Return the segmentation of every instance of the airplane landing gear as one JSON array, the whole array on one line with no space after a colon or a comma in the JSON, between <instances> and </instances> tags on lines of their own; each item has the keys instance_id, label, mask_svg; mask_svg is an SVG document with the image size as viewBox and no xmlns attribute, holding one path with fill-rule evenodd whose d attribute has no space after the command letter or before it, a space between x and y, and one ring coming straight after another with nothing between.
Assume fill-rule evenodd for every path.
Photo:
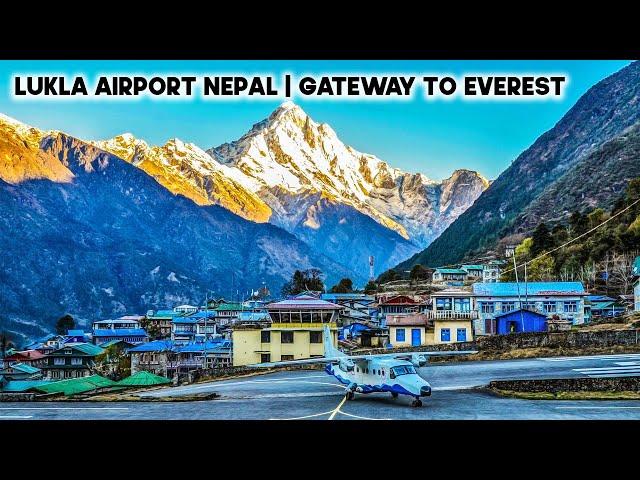
<instances>
[{"instance_id":1,"label":"airplane landing gear","mask_svg":"<svg viewBox=\"0 0 640 480\"><path fill-rule=\"evenodd\" d=\"M398 393L394 392L391 392L391 395L393 399L398 398Z\"/></svg>"},{"instance_id":2,"label":"airplane landing gear","mask_svg":"<svg viewBox=\"0 0 640 480\"><path fill-rule=\"evenodd\" d=\"M415 398L411 404L412 407L420 407L422 406L422 402L421 400L416 398L416 400Z\"/></svg>"},{"instance_id":3,"label":"airplane landing gear","mask_svg":"<svg viewBox=\"0 0 640 480\"><path fill-rule=\"evenodd\" d=\"M345 397L347 401L353 400L355 396L354 392L350 390L349 390L345 393Z\"/></svg>"}]
</instances>

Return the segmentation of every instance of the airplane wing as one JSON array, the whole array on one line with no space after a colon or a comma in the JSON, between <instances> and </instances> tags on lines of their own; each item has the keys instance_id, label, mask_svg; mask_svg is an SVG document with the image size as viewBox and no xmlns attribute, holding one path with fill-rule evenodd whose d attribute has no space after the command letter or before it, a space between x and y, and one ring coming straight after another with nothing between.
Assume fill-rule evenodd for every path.
<instances>
[{"instance_id":1,"label":"airplane wing","mask_svg":"<svg viewBox=\"0 0 640 480\"><path fill-rule=\"evenodd\" d=\"M250 367L267 368L277 366L281 366L301 364L332 363L342 360L350 360L354 361L363 360L370 360L374 358L390 358L407 359L413 355L434 356L465 355L474 354L478 351L411 351L409 352L401 352L381 354L348 355L332 357L321 357L305 359L263 363L258 364L246 365Z\"/></svg>"}]
</instances>

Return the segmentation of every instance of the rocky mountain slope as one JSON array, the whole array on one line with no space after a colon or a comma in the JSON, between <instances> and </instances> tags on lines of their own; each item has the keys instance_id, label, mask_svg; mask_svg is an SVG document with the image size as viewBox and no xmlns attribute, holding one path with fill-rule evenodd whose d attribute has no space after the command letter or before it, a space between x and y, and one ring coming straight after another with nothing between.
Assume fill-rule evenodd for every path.
<instances>
[{"instance_id":1,"label":"rocky mountain slope","mask_svg":"<svg viewBox=\"0 0 640 480\"><path fill-rule=\"evenodd\" d=\"M347 266L357 275L368 272L368 259L371 254L376 258L377 269L381 271L412 255L435 238L489 186L487 181L474 171L460 170L442 182L435 182L420 174L410 174L391 167L373 155L361 153L344 144L327 124L317 124L297 105L287 101L237 141L204 152L199 147L173 139L161 147L151 147L143 141L126 134L94 144L124 159L142 169L175 194L181 194L201 205L218 204L252 221L273 223L294 234L322 253Z\"/></svg>"},{"instance_id":2,"label":"rocky mountain slope","mask_svg":"<svg viewBox=\"0 0 640 480\"><path fill-rule=\"evenodd\" d=\"M555 126L541 136L502 173L468 210L463 213L425 250L399 265L397 269L406 269L418 263L431 266L450 264L491 248L497 240L511 233L530 230L540 219L562 218L569 210L605 203L612 193L620 193L624 187L625 165L638 165L638 159L632 156L625 160L618 159L614 152L618 142L624 142L623 137L640 119L640 62L635 62L590 88ZM613 144L604 144L617 137Z\"/></svg>"},{"instance_id":3,"label":"rocky mountain slope","mask_svg":"<svg viewBox=\"0 0 640 480\"><path fill-rule=\"evenodd\" d=\"M329 275L329 283L351 274L349 270L315 251L291 234L273 225L250 222L219 206L200 206L182 196L175 196L146 173L112 154L64 134L42 132L1 118L3 175L0 181L0 243L0 297L2 301L0 327L32 336L50 329L57 318L67 312L85 321L182 303L200 303L208 290L226 296L265 284L275 291L289 278L294 269L319 268ZM10 160L11 171L5 167Z\"/></svg>"}]
</instances>

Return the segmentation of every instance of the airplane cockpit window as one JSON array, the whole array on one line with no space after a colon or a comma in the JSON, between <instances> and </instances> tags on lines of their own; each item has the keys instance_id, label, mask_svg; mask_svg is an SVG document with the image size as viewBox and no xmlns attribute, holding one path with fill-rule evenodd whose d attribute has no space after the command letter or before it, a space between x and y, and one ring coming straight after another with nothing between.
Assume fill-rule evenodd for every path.
<instances>
[{"instance_id":1,"label":"airplane cockpit window","mask_svg":"<svg viewBox=\"0 0 640 480\"><path fill-rule=\"evenodd\" d=\"M407 366L402 366L392 367L391 370L391 377L394 378L396 376L408 374L416 374L415 368L413 366L409 365Z\"/></svg>"}]
</instances>

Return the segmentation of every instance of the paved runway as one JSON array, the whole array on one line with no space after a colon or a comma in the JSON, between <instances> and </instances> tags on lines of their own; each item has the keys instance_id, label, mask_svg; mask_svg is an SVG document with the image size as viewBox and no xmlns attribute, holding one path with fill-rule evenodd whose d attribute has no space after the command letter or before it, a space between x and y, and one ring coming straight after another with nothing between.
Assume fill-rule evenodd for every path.
<instances>
[{"instance_id":1,"label":"paved runway","mask_svg":"<svg viewBox=\"0 0 640 480\"><path fill-rule=\"evenodd\" d=\"M209 419L340 420L357 419L378 420L401 419L411 420L434 419L640 419L640 401L573 401L527 400L503 398L475 389L497 379L585 376L596 377L640 375L640 354L630 354L501 361L482 361L435 364L420 369L420 374L430 382L433 388L432 396L424 399L424 407L411 409L409 397L392 398L387 394L357 395L353 401L344 401L344 387L322 371L292 371L150 391L140 395L154 396L217 392L222 398L209 401L185 402L133 402L111 403L83 402L0 403L0 419L181 419L188 420Z\"/></svg>"}]
</instances>

